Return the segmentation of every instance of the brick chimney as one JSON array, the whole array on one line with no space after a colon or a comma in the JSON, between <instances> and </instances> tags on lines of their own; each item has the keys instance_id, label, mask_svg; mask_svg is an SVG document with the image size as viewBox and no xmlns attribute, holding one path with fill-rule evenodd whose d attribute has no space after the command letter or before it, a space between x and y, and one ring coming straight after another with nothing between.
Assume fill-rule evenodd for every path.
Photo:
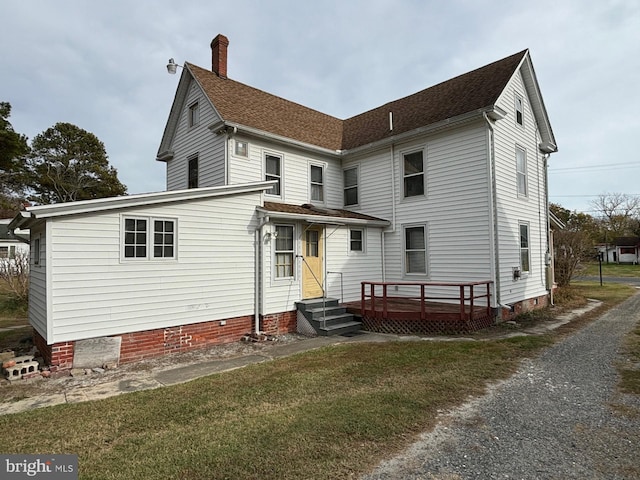
<instances>
[{"instance_id":1,"label":"brick chimney","mask_svg":"<svg viewBox=\"0 0 640 480\"><path fill-rule=\"evenodd\" d=\"M222 78L227 78L227 48L229 44L227 37L219 33L211 42L212 56L212 71Z\"/></svg>"}]
</instances>

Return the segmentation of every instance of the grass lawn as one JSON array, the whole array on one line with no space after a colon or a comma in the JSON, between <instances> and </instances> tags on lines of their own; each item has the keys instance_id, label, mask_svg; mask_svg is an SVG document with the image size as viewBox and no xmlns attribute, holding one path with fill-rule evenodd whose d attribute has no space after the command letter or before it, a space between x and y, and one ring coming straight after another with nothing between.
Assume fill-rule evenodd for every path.
<instances>
[{"instance_id":1,"label":"grass lawn","mask_svg":"<svg viewBox=\"0 0 640 480\"><path fill-rule=\"evenodd\" d=\"M482 394L489 382L508 377L516 370L521 359L535 355L555 340L555 334L486 341L410 342L339 345L208 377L177 386L129 394L98 401L50 407L14 415L0 416L0 434L5 440L3 453L77 453L80 459L80 478L107 479L329 479L354 477L369 470L383 458L388 458L415 440L416 436L434 425L439 411L461 404L470 396ZM605 289L593 284L574 287L564 297L577 304L584 295L602 298L608 306L618 303L636 291L624 285L610 285Z\"/></svg>"},{"instance_id":2,"label":"grass lawn","mask_svg":"<svg viewBox=\"0 0 640 480\"><path fill-rule=\"evenodd\" d=\"M7 286L0 280L0 328L23 325L28 326L27 313L27 305L16 301L12 296Z\"/></svg>"},{"instance_id":3,"label":"grass lawn","mask_svg":"<svg viewBox=\"0 0 640 480\"><path fill-rule=\"evenodd\" d=\"M623 265L611 263L606 263L602 262L602 276L621 277L640 277L640 265ZM599 276L599 266L598 262L590 262L584 264L582 269L576 272L576 276Z\"/></svg>"}]
</instances>

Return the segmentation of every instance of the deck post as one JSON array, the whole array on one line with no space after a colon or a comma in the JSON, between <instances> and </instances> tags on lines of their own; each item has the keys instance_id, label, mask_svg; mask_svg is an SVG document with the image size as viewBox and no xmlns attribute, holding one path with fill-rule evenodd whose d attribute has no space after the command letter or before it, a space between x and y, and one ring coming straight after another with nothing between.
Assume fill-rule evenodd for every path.
<instances>
[{"instance_id":1,"label":"deck post","mask_svg":"<svg viewBox=\"0 0 640 480\"><path fill-rule=\"evenodd\" d=\"M382 286L383 290L383 318L386 319L387 317L388 308L387 299L387 285L385 282Z\"/></svg>"},{"instance_id":2,"label":"deck post","mask_svg":"<svg viewBox=\"0 0 640 480\"><path fill-rule=\"evenodd\" d=\"M460 284L459 290L460 288L460 299L459 297L460 303L460 320L464 321L465 308L464 301L464 286Z\"/></svg>"},{"instance_id":3,"label":"deck post","mask_svg":"<svg viewBox=\"0 0 640 480\"><path fill-rule=\"evenodd\" d=\"M375 318L376 317L375 296L375 285L372 281L372 283L370 283L370 304L372 316Z\"/></svg>"},{"instance_id":4,"label":"deck post","mask_svg":"<svg viewBox=\"0 0 640 480\"><path fill-rule=\"evenodd\" d=\"M426 320L426 316L425 295L425 285L421 283L420 287L421 293L421 319L422 321Z\"/></svg>"},{"instance_id":5,"label":"deck post","mask_svg":"<svg viewBox=\"0 0 640 480\"><path fill-rule=\"evenodd\" d=\"M365 292L365 282L361 282L361 315L364 317L366 314Z\"/></svg>"},{"instance_id":6,"label":"deck post","mask_svg":"<svg viewBox=\"0 0 640 480\"><path fill-rule=\"evenodd\" d=\"M487 285L487 316L490 317L491 315L491 292L490 290L491 282L488 282Z\"/></svg>"},{"instance_id":7,"label":"deck post","mask_svg":"<svg viewBox=\"0 0 640 480\"><path fill-rule=\"evenodd\" d=\"M474 312L474 284L470 285L470 307L469 320L473 322Z\"/></svg>"}]
</instances>

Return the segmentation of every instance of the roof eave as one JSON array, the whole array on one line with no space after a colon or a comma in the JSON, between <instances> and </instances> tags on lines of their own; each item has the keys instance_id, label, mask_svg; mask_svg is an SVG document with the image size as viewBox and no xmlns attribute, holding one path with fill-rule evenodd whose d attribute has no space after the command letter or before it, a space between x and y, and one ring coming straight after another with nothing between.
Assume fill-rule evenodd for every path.
<instances>
[{"instance_id":1,"label":"roof eave","mask_svg":"<svg viewBox=\"0 0 640 480\"><path fill-rule=\"evenodd\" d=\"M269 210L263 207L257 207L257 210L263 214L271 218L288 220L291 221L304 221L310 223L317 223L333 225L356 225L378 227L386 227L390 225L390 222L385 220L376 220L360 219L344 217L337 217L321 215L315 215L284 212L280 212Z\"/></svg>"},{"instance_id":2,"label":"roof eave","mask_svg":"<svg viewBox=\"0 0 640 480\"><path fill-rule=\"evenodd\" d=\"M267 181L243 184L180 190L114 197L57 204L28 207L28 212L34 218L38 219L107 211L112 210L145 206L188 200L193 200L246 193L265 191L273 187L278 182L274 181Z\"/></svg>"}]
</instances>

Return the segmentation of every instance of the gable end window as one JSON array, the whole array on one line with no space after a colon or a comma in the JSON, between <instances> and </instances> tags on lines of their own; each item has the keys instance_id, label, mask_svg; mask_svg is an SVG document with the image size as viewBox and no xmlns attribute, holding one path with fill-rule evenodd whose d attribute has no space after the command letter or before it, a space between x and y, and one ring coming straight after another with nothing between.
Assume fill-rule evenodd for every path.
<instances>
[{"instance_id":1,"label":"gable end window","mask_svg":"<svg viewBox=\"0 0 640 480\"><path fill-rule=\"evenodd\" d=\"M344 190L344 205L347 206L356 205L359 203L358 196L358 167L354 167L343 170Z\"/></svg>"},{"instance_id":2,"label":"gable end window","mask_svg":"<svg viewBox=\"0 0 640 480\"><path fill-rule=\"evenodd\" d=\"M519 196L527 196L527 180L526 157L526 151L520 147L516 147L516 168L517 188L517 192Z\"/></svg>"},{"instance_id":3,"label":"gable end window","mask_svg":"<svg viewBox=\"0 0 640 480\"><path fill-rule=\"evenodd\" d=\"M522 273L526 273L530 272L530 256L529 233L529 225L525 223L519 223L520 243L520 267Z\"/></svg>"},{"instance_id":4,"label":"gable end window","mask_svg":"<svg viewBox=\"0 0 640 480\"><path fill-rule=\"evenodd\" d=\"M144 217L129 217L123 219L123 258L127 260L172 259L176 258L176 220ZM150 232L150 225L152 229Z\"/></svg>"},{"instance_id":5,"label":"gable end window","mask_svg":"<svg viewBox=\"0 0 640 480\"><path fill-rule=\"evenodd\" d=\"M190 189L194 188L198 188L198 157L196 156L188 159L188 183L187 187Z\"/></svg>"},{"instance_id":6,"label":"gable end window","mask_svg":"<svg viewBox=\"0 0 640 480\"><path fill-rule=\"evenodd\" d=\"M426 228L423 224L419 226L409 226L404 228L404 234L405 246L404 250L405 258L404 260L405 274L421 274L423 275L427 273L426 240Z\"/></svg>"},{"instance_id":7,"label":"gable end window","mask_svg":"<svg viewBox=\"0 0 640 480\"><path fill-rule=\"evenodd\" d=\"M516 93L515 100L515 115L516 123L521 126L524 126L524 102L523 97Z\"/></svg>"},{"instance_id":8,"label":"gable end window","mask_svg":"<svg viewBox=\"0 0 640 480\"><path fill-rule=\"evenodd\" d=\"M265 173L266 171L265 180L270 181L274 180L278 182L270 189L265 193L269 195L280 196L281 194L282 177L281 173L282 161L281 157L270 154L265 154Z\"/></svg>"},{"instance_id":9,"label":"gable end window","mask_svg":"<svg viewBox=\"0 0 640 480\"><path fill-rule=\"evenodd\" d=\"M420 196L424 194L424 166L423 151L421 150L403 155L403 167L404 189L404 197Z\"/></svg>"},{"instance_id":10,"label":"gable end window","mask_svg":"<svg viewBox=\"0 0 640 480\"><path fill-rule=\"evenodd\" d=\"M322 166L314 165L310 165L310 201L324 202L324 169Z\"/></svg>"},{"instance_id":11,"label":"gable end window","mask_svg":"<svg viewBox=\"0 0 640 480\"><path fill-rule=\"evenodd\" d=\"M188 117L188 123L189 127L197 126L199 123L199 106L198 102L195 103L189 106Z\"/></svg>"}]
</instances>

